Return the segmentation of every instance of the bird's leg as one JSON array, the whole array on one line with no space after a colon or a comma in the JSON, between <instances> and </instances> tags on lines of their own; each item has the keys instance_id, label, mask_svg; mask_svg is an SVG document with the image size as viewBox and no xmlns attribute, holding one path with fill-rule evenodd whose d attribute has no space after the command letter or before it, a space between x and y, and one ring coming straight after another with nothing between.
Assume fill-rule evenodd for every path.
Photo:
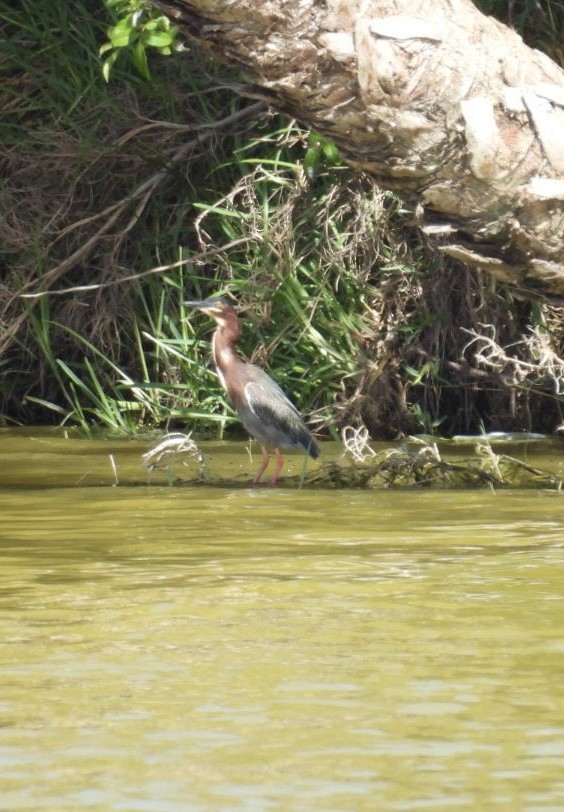
<instances>
[{"instance_id":1,"label":"bird's leg","mask_svg":"<svg viewBox=\"0 0 564 812\"><path fill-rule=\"evenodd\" d=\"M258 485L263 474L268 465L270 458L267 448L263 444L262 449L262 460L258 470L253 480L252 485Z\"/></svg>"},{"instance_id":2,"label":"bird's leg","mask_svg":"<svg viewBox=\"0 0 564 812\"><path fill-rule=\"evenodd\" d=\"M276 448L275 450L276 456L276 460L274 469L270 484L273 486L276 485L284 463L284 457L280 449Z\"/></svg>"}]
</instances>

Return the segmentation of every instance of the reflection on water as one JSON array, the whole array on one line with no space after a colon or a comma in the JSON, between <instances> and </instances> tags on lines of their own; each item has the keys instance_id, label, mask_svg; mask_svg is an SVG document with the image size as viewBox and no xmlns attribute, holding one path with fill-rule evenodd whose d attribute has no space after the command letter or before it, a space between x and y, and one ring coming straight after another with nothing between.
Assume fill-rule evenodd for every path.
<instances>
[{"instance_id":1,"label":"reflection on water","mask_svg":"<svg viewBox=\"0 0 564 812\"><path fill-rule=\"evenodd\" d=\"M109 441L66 441L46 435L32 454L25 437L0 436L5 451L0 492L0 809L13 810L199 810L561 810L564 806L564 661L563 496L556 492L316 492L261 489L205 489L75 484L83 476L110 482L106 466ZM122 475L144 481L138 458L147 444L127 441L114 452ZM241 465L242 448L216 446L216 465Z\"/></svg>"}]
</instances>

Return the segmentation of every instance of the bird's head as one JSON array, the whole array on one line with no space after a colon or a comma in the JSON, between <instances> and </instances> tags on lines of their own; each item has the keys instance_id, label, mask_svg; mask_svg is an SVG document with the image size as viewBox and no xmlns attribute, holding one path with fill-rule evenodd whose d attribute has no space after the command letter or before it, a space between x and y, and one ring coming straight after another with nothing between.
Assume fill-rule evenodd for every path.
<instances>
[{"instance_id":1,"label":"bird's head","mask_svg":"<svg viewBox=\"0 0 564 812\"><path fill-rule=\"evenodd\" d=\"M211 299L196 301L185 301L183 306L196 308L205 313L216 321L219 326L225 326L230 323L237 322L237 316L234 307L224 298L219 297Z\"/></svg>"}]
</instances>

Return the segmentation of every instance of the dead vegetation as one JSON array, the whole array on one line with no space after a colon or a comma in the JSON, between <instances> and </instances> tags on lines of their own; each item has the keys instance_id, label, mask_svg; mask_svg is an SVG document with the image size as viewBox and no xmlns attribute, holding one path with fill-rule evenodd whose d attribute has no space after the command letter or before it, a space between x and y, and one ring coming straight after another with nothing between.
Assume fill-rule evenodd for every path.
<instances>
[{"instance_id":1,"label":"dead vegetation","mask_svg":"<svg viewBox=\"0 0 564 812\"><path fill-rule=\"evenodd\" d=\"M342 432L344 451L341 459L325 462L313 470L298 476L282 477L281 486L329 489L397 488L470 489L487 487L493 490L512 488L544 488L561 490L564 483L560 477L550 471L541 469L513 456L496 452L487 440L476 443L473 454L458 458L442 454L436 444L413 438L402 444L377 452L370 446L368 433L365 428L358 429L348 426ZM150 472L158 471L163 472L169 485L184 484L224 487L249 486L248 477L240 477L235 480L211 475L207 472L203 450L189 436L178 433L167 435L155 446L143 455L143 462Z\"/></svg>"}]
</instances>

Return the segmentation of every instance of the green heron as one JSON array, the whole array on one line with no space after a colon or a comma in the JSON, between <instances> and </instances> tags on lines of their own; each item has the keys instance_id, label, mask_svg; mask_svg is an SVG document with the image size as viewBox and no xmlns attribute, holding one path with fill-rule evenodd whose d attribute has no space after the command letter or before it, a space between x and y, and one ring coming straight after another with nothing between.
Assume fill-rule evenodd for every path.
<instances>
[{"instance_id":1,"label":"green heron","mask_svg":"<svg viewBox=\"0 0 564 812\"><path fill-rule=\"evenodd\" d=\"M184 302L186 306L197 308L214 319L217 326L214 332L212 343L214 363L221 383L248 433L260 442L262 447L262 461L253 481L254 486L258 484L269 463L270 457L269 448L273 448L277 456L271 481L272 486L277 483L284 461L281 449L298 448L315 459L321 454L319 448L296 408L278 385L258 366L242 361L236 350L236 344L240 333L238 316L233 306L224 299L217 298L203 301Z\"/></svg>"}]
</instances>

